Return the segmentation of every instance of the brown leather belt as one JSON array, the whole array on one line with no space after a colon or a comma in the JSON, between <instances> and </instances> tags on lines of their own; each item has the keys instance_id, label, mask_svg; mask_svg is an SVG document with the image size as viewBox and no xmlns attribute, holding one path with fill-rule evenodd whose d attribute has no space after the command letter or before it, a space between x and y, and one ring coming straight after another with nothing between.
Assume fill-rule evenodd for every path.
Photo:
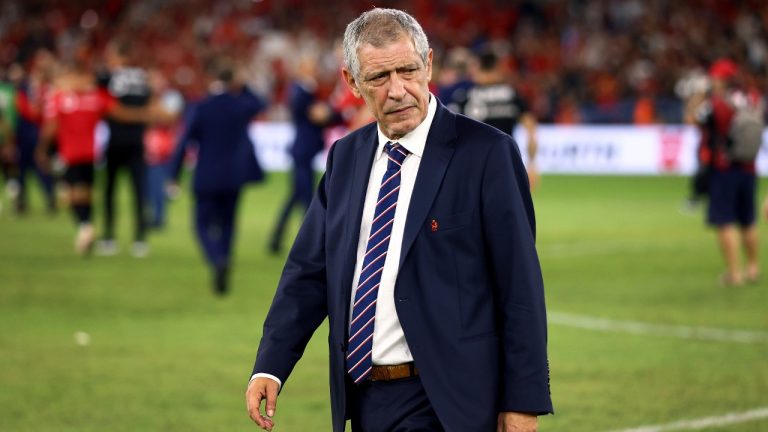
<instances>
[{"instance_id":1,"label":"brown leather belt","mask_svg":"<svg viewBox=\"0 0 768 432\"><path fill-rule=\"evenodd\" d=\"M396 365L372 366L371 372L368 379L372 381L390 381L417 376L419 373L413 362Z\"/></svg>"}]
</instances>

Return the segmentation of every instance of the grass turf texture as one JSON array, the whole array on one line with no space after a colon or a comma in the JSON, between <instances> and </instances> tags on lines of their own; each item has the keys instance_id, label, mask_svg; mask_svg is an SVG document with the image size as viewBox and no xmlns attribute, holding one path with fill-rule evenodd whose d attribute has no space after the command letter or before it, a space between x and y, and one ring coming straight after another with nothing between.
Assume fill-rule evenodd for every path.
<instances>
[{"instance_id":1,"label":"grass turf texture","mask_svg":"<svg viewBox=\"0 0 768 432\"><path fill-rule=\"evenodd\" d=\"M150 238L151 256L136 260L129 255L130 221L126 178L122 181L118 224L121 253L115 257L78 258L71 252L74 229L67 211L51 217L43 213L39 197L33 197L31 214L24 218L13 217L6 202L0 222L0 431L257 431L245 412L243 396L262 326L285 257L266 253L267 238L289 181L284 174L272 174L267 184L247 189L241 201L231 295L215 299L210 290L211 277L192 236L189 193L169 206L169 227ZM535 196L538 224L538 245L545 279L548 308L553 311L670 325L702 326L768 332L768 291L765 284L740 288L721 288L716 281L722 267L713 233L703 226L701 214L682 214L678 208L687 191L687 179L668 177L581 177L547 176ZM549 349L552 372L552 389L557 415L540 419L541 431L603 431L719 415L768 406L768 343L746 344L591 331L551 324ZM329 431L326 328L320 328L278 400L275 431ZM708 429L714 431L768 431L768 418L752 422ZM74 334L81 331L91 335L89 346L76 345ZM768 244L765 229L761 229L762 245ZM290 244L299 215L285 244Z\"/></svg>"}]
</instances>

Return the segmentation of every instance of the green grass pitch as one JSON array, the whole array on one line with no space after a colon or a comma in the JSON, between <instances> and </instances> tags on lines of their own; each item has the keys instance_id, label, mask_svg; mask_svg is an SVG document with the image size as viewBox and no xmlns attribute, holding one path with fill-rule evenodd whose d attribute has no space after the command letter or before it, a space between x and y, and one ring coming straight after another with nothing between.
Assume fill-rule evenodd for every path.
<instances>
[{"instance_id":1,"label":"green grass pitch","mask_svg":"<svg viewBox=\"0 0 768 432\"><path fill-rule=\"evenodd\" d=\"M0 431L258 431L248 418L243 397L263 323L285 258L266 253L267 237L288 184L288 176L273 173L266 184L248 188L241 201L231 295L220 300L211 294L209 274L192 235L189 192L170 205L169 226L151 237L151 256L141 260L129 256L130 221L126 178L122 181L118 224L121 253L114 257L78 258L71 252L74 229L68 212L46 216L36 195L27 218L13 217L6 202L0 217ZM679 326L751 331L768 335L768 283L732 288L718 287L717 279L722 267L713 232L704 226L701 213L684 214L679 207L687 191L687 179L675 177L592 177L546 176L534 197L537 213L539 253L544 274L548 309L554 313L660 325L661 331L635 334L615 329L600 331L580 328L561 321L549 324L552 391L557 415L540 419L540 431L602 432L747 411L768 406L768 339L744 342L681 338L663 331ZM329 431L326 329L320 328L278 400L275 431L292 432ZM712 428L706 431L768 431L768 418ZM75 342L78 331L91 337L86 347ZM761 227L761 244L768 245L765 227ZM300 218L297 213L291 232L292 237Z\"/></svg>"}]
</instances>

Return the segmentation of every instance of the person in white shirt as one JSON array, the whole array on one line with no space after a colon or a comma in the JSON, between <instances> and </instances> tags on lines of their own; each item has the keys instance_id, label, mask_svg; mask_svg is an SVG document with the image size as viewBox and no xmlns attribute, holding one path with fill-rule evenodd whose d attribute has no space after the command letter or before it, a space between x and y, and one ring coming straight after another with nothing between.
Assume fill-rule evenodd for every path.
<instances>
[{"instance_id":1,"label":"person in white shirt","mask_svg":"<svg viewBox=\"0 0 768 432\"><path fill-rule=\"evenodd\" d=\"M361 128L338 141L329 152L327 168L290 253L269 312L246 396L249 415L262 429L272 430L278 394L315 330L328 317L332 421L334 432L344 431L348 418L354 432L429 431L536 431L538 415L552 413L546 345L546 317L541 272L535 248L535 223L527 176L518 149L510 135L476 121L450 112L428 90L432 69L432 53L420 25L407 13L390 9L372 9L349 24L344 36L345 58L344 77L356 96L362 97L378 122Z\"/></svg>"}]
</instances>

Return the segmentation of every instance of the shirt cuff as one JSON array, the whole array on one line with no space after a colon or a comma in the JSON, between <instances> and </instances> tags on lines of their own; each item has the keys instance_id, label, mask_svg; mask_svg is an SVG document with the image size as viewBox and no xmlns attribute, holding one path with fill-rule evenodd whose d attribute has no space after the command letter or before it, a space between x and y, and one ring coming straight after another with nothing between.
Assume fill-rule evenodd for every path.
<instances>
[{"instance_id":1,"label":"shirt cuff","mask_svg":"<svg viewBox=\"0 0 768 432\"><path fill-rule=\"evenodd\" d=\"M273 375L265 373L256 373L254 374L253 374L249 381L249 384L256 378L262 377L271 379L272 380L278 383L278 392L281 390L282 384L281 380Z\"/></svg>"}]
</instances>

